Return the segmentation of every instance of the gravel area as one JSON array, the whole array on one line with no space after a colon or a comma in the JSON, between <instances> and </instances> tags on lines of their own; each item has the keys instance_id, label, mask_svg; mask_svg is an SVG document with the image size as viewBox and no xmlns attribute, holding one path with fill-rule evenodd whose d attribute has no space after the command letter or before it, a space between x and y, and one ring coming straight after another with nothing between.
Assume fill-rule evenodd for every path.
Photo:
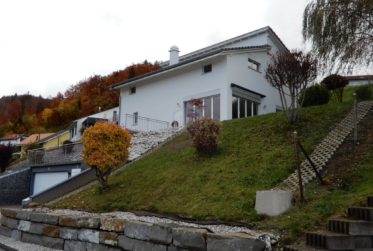
<instances>
[{"instance_id":1,"label":"gravel area","mask_svg":"<svg viewBox=\"0 0 373 251\"><path fill-rule=\"evenodd\" d=\"M19 251L55 251L58 249L53 249L37 245L13 240L13 239L0 235L0 244L4 245L8 248L12 248ZM0 251L3 250L7 250L3 247L3 249L2 250L2 246L0 245Z\"/></svg>"}]
</instances>

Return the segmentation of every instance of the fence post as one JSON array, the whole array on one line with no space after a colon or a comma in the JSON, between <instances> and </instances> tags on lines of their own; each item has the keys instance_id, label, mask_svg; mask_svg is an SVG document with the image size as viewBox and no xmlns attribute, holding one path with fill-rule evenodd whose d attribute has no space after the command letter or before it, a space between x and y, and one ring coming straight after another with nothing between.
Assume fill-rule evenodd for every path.
<instances>
[{"instance_id":1,"label":"fence post","mask_svg":"<svg viewBox=\"0 0 373 251\"><path fill-rule=\"evenodd\" d=\"M296 163L298 175L298 179L300 194L300 200L302 204L305 201L304 196L303 186L301 170L300 165L301 164L300 159L299 149L298 142L298 136L297 131L294 131L293 134L294 145L295 149Z\"/></svg>"},{"instance_id":2,"label":"fence post","mask_svg":"<svg viewBox=\"0 0 373 251\"><path fill-rule=\"evenodd\" d=\"M354 105L354 146L357 145L358 135L358 124L357 119L358 121L357 112L357 97L356 93L353 93Z\"/></svg>"}]
</instances>

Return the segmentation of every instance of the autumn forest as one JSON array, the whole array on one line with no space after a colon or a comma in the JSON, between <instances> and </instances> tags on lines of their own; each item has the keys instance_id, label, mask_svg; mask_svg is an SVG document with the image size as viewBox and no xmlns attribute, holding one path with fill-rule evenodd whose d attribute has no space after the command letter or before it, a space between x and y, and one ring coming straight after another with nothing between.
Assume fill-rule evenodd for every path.
<instances>
[{"instance_id":1,"label":"autumn forest","mask_svg":"<svg viewBox=\"0 0 373 251\"><path fill-rule=\"evenodd\" d=\"M51 132L66 128L73 120L98 112L99 108L103 110L118 106L119 98L119 94L118 90L111 90L110 85L159 69L159 63L150 63L146 61L129 66L122 70L115 71L106 76L95 75L81 81L67 89L64 94L58 93L55 97L49 98L38 97L28 94L6 96L0 97L0 137L10 133L23 133L28 134L32 133Z\"/></svg>"}]
</instances>

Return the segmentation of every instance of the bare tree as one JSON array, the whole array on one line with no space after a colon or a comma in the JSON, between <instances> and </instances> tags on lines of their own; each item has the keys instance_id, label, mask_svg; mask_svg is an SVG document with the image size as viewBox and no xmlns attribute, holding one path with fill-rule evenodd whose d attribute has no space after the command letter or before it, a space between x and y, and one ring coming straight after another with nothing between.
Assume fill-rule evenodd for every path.
<instances>
[{"instance_id":1,"label":"bare tree","mask_svg":"<svg viewBox=\"0 0 373 251\"><path fill-rule=\"evenodd\" d=\"M317 59L310 53L304 53L301 51L294 50L292 51L282 51L275 55L272 55L272 62L268 65L265 76L268 81L278 90L280 97L283 110L288 123L292 124L297 121L299 114L299 109L302 105L303 99L300 94L307 86L311 82L317 77Z\"/></svg>"}]
</instances>

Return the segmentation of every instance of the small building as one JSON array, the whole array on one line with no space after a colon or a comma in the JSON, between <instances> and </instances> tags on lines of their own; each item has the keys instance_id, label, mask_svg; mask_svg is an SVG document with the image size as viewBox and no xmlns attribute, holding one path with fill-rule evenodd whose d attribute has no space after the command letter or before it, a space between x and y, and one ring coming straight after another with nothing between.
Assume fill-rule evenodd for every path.
<instances>
[{"instance_id":1,"label":"small building","mask_svg":"<svg viewBox=\"0 0 373 251\"><path fill-rule=\"evenodd\" d=\"M45 149L58 147L63 145L63 144L65 141L70 139L70 131L68 130L63 130L43 139L38 142L41 146L41 147Z\"/></svg>"},{"instance_id":2,"label":"small building","mask_svg":"<svg viewBox=\"0 0 373 251\"><path fill-rule=\"evenodd\" d=\"M265 71L271 60L271 56L280 51L288 50L281 40L269 26L238 36L184 55L179 57L179 47L172 46L169 51L169 60L161 64L161 69L113 85L112 89L120 89L120 105L119 120L121 126L134 130L146 130L149 126L149 121L159 125L163 123L184 126L192 119L200 117L208 117L218 120L227 120L247 117L274 112L281 109L281 100L278 92L265 78Z\"/></svg>"},{"instance_id":3,"label":"small building","mask_svg":"<svg viewBox=\"0 0 373 251\"><path fill-rule=\"evenodd\" d=\"M27 153L27 148L32 144L37 144L41 142L42 140L51 136L55 134L53 133L36 133L38 134L33 134L29 136L20 142L19 145L21 148L21 157L25 157Z\"/></svg>"},{"instance_id":4,"label":"small building","mask_svg":"<svg viewBox=\"0 0 373 251\"><path fill-rule=\"evenodd\" d=\"M349 82L348 86L356 86L360 85L373 84L373 75L355 75L353 76L345 76L345 77Z\"/></svg>"},{"instance_id":5,"label":"small building","mask_svg":"<svg viewBox=\"0 0 373 251\"><path fill-rule=\"evenodd\" d=\"M19 145L22 140L27 137L23 134L10 134L5 136L1 138L0 139L0 145L6 145L14 146Z\"/></svg>"},{"instance_id":6,"label":"small building","mask_svg":"<svg viewBox=\"0 0 373 251\"><path fill-rule=\"evenodd\" d=\"M115 107L110 109L78 119L73 121L70 126L69 131L70 129L70 140L74 142L80 141L83 132L85 127L93 125L96 121L103 120L110 122L117 122L118 120L119 107Z\"/></svg>"}]
</instances>

